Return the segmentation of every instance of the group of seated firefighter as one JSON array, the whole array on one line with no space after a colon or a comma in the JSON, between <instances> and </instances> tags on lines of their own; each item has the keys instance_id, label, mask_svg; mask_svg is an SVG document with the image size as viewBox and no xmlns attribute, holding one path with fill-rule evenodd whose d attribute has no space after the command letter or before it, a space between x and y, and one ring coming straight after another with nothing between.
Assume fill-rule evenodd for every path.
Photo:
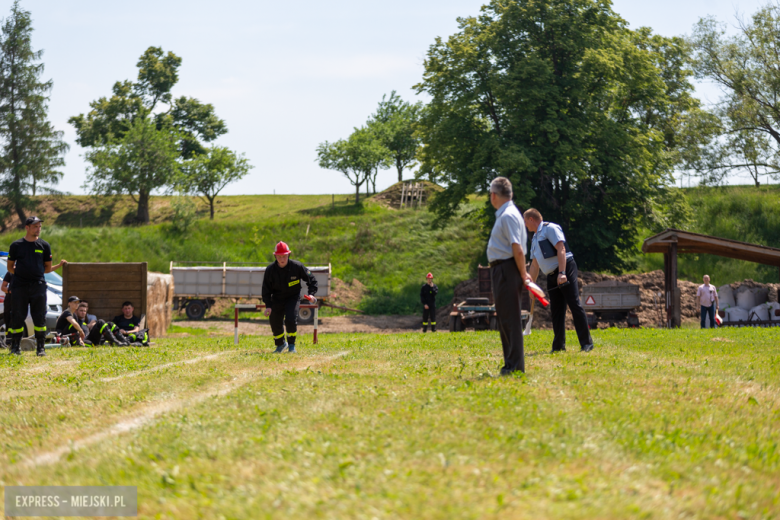
<instances>
[{"instance_id":1,"label":"group of seated firefighter","mask_svg":"<svg viewBox=\"0 0 780 520\"><path fill-rule=\"evenodd\" d=\"M98 345L105 343L116 346L149 346L148 329L140 329L140 319L134 315L134 308L132 302L127 301L122 304L122 315L116 316L113 321L107 322L88 314L89 307L87 302L80 300L76 295L68 298L68 306L59 317L56 326L57 333L69 339L70 345Z\"/></svg>"}]
</instances>

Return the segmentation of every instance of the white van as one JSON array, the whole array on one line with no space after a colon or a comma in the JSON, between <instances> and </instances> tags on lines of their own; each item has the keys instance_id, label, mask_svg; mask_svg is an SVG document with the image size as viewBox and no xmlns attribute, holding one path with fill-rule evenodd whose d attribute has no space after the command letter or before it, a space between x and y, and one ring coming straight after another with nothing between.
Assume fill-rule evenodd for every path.
<instances>
[{"instance_id":1,"label":"white van","mask_svg":"<svg viewBox=\"0 0 780 520\"><path fill-rule=\"evenodd\" d=\"M48 307L46 317L46 326L48 331L55 331L57 320L62 312L62 279L60 275L55 272L45 274L47 285L47 303ZM0 253L0 280L7 272L7 253ZM32 336L33 326L32 319L29 311L24 326L25 328L24 337ZM0 323L5 330L8 325L3 323L3 316L5 293L0 292Z\"/></svg>"}]
</instances>

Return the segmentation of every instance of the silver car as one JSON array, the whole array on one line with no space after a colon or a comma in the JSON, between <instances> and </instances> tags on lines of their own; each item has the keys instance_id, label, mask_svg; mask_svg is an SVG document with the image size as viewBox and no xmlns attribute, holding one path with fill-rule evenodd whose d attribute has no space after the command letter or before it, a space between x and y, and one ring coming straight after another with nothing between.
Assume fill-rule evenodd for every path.
<instances>
[{"instance_id":1,"label":"silver car","mask_svg":"<svg viewBox=\"0 0 780 520\"><path fill-rule=\"evenodd\" d=\"M62 279L59 274L52 272L45 275L47 286L47 303L48 307L46 317L46 326L48 331L53 331L56 327L56 323L62 311ZM29 310L24 326L25 328L24 337L32 336L33 324ZM3 330L7 329L7 324L3 324L3 316L5 293L0 292L0 322ZM0 256L0 278L4 277L7 272L7 256Z\"/></svg>"}]
</instances>

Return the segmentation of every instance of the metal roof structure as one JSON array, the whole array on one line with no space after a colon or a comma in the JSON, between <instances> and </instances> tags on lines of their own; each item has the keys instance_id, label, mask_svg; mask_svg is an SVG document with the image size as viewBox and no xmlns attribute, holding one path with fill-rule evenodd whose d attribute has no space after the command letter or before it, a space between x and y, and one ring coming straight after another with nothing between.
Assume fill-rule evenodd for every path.
<instances>
[{"instance_id":1,"label":"metal roof structure","mask_svg":"<svg viewBox=\"0 0 780 520\"><path fill-rule=\"evenodd\" d=\"M644 240L642 247L643 253L670 253L672 249L672 244L676 244L676 253L708 254L780 267L780 249L771 247L732 240L674 229L667 229L662 232Z\"/></svg>"}]
</instances>

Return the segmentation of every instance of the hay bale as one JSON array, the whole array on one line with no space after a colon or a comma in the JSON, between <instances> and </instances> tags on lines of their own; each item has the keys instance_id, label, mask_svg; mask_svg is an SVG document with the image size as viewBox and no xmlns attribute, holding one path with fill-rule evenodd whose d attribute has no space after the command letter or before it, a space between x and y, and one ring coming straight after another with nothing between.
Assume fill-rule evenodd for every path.
<instances>
[{"instance_id":1,"label":"hay bale","mask_svg":"<svg viewBox=\"0 0 780 520\"><path fill-rule=\"evenodd\" d=\"M154 338L163 337L170 326L172 318L172 308L174 283L172 275L155 272L147 272L147 295L146 326L149 330L150 336Z\"/></svg>"}]
</instances>

